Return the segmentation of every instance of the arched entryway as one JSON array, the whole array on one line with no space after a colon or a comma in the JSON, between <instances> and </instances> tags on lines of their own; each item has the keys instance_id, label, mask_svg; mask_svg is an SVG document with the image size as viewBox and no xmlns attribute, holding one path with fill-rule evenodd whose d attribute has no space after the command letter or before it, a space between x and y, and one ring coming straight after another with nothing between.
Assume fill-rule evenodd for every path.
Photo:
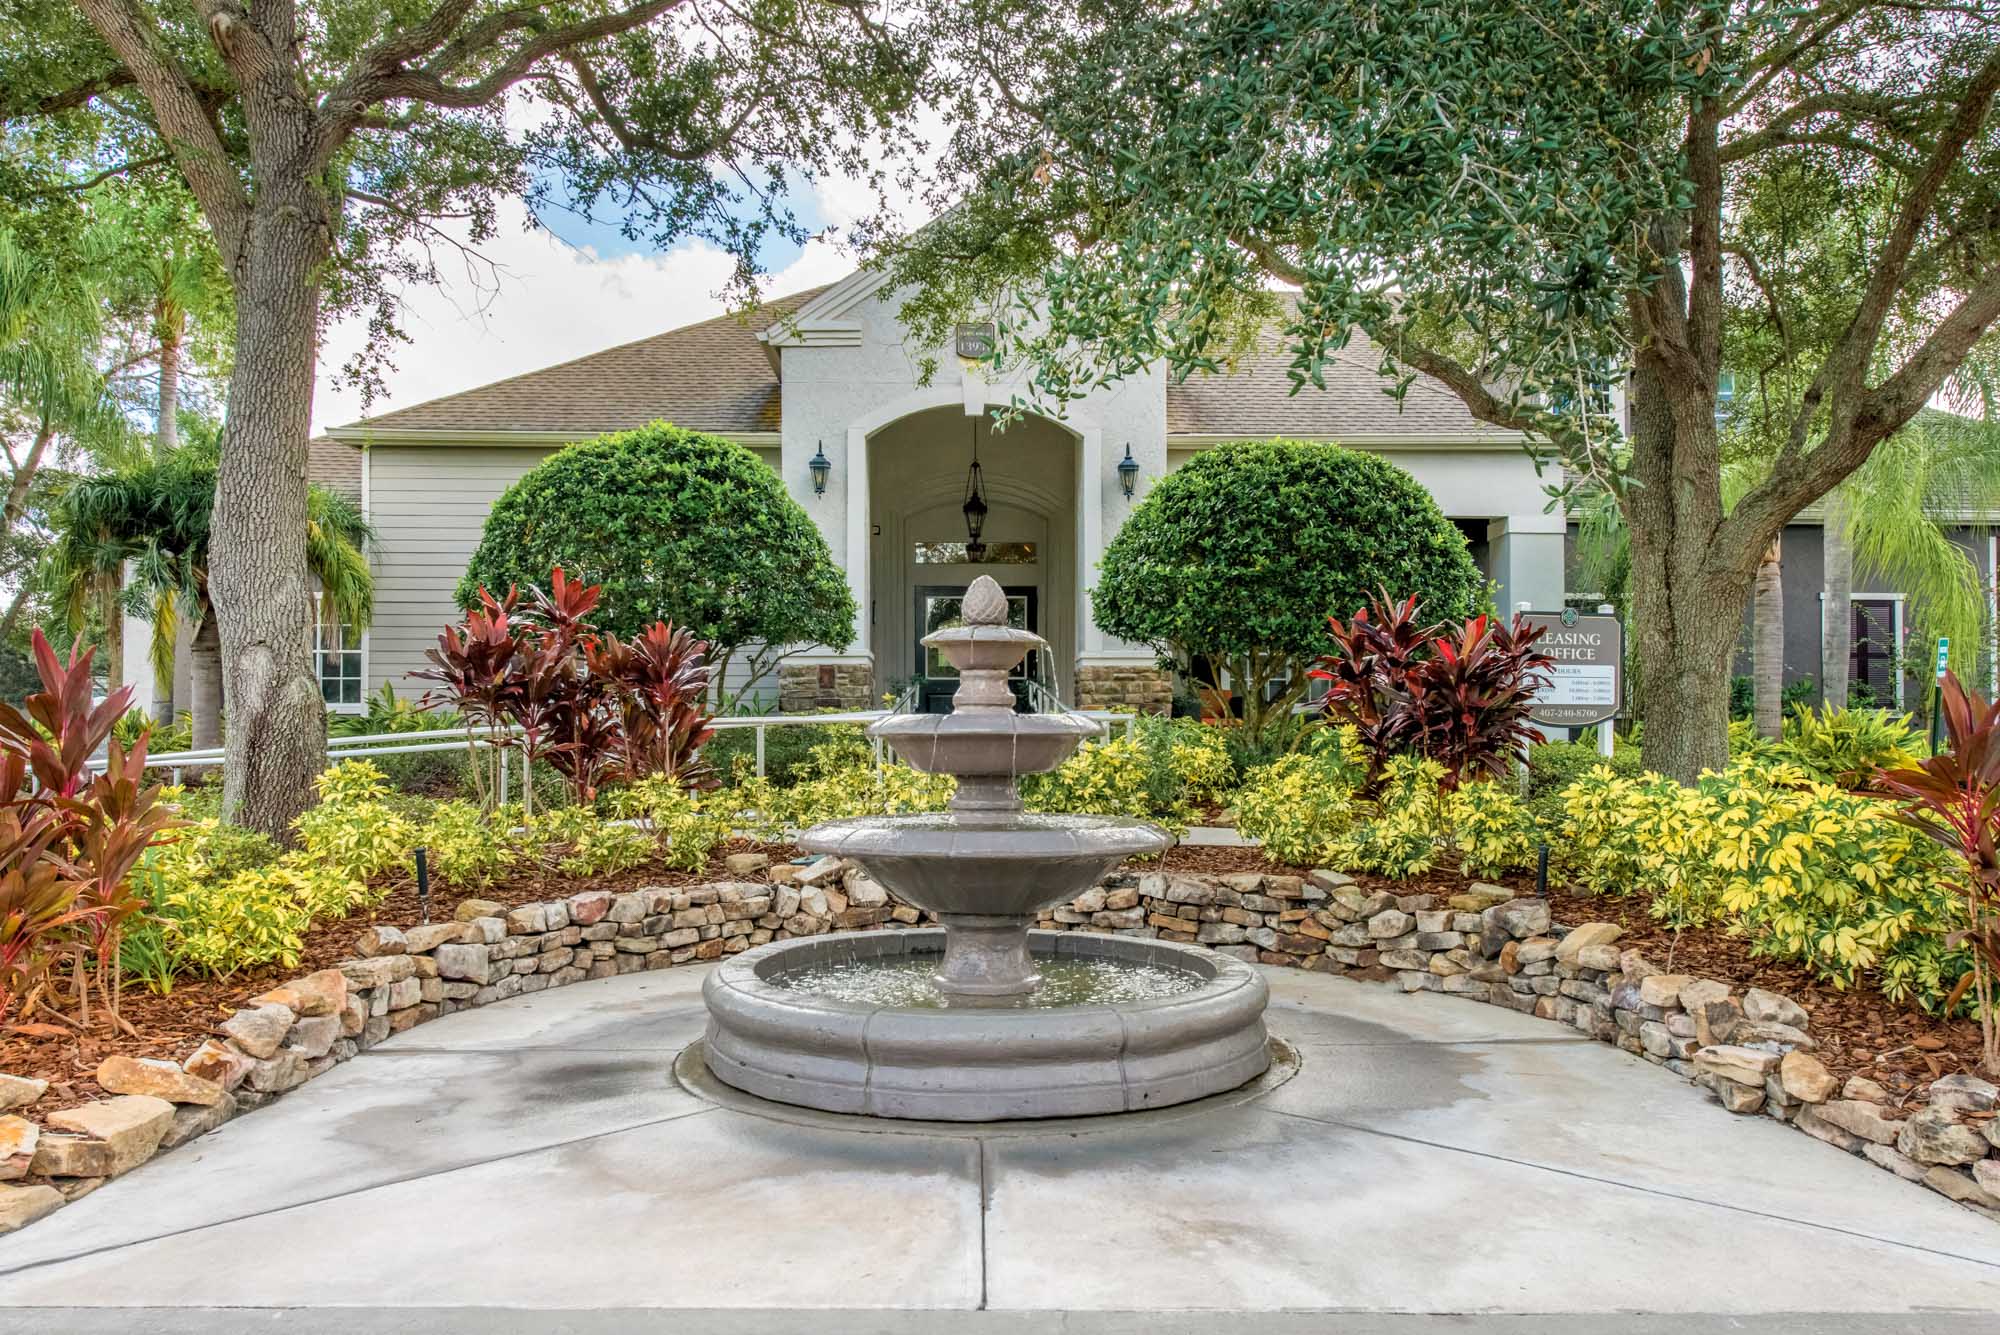
<instances>
[{"instance_id":1,"label":"arched entryway","mask_svg":"<svg viewBox=\"0 0 2000 1335\"><path fill-rule=\"evenodd\" d=\"M1051 643L1047 661L1033 663L1063 699L1071 699L1078 640L1076 473L1076 437L1053 421L1026 415L1001 429L955 405L918 411L883 426L868 437L870 588L870 638L877 695L896 692L913 683L939 701L952 687L947 666L929 661L918 643L932 623L955 618L955 598L975 577L988 574L1009 591L1018 618ZM986 503L985 560L968 561L963 504L976 424Z\"/></svg>"}]
</instances>

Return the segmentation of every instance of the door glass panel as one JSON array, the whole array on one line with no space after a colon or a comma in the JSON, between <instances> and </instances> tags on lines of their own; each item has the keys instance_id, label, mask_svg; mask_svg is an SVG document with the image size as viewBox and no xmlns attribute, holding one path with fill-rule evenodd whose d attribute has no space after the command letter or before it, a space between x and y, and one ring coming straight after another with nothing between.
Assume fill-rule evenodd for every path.
<instances>
[{"instance_id":1,"label":"door glass panel","mask_svg":"<svg viewBox=\"0 0 2000 1335\"><path fill-rule=\"evenodd\" d=\"M1850 675L1850 694L1877 706L1890 706L1896 701L1896 657L1899 647L1894 640L1895 604L1893 600L1855 599L1852 604Z\"/></svg>"}]
</instances>

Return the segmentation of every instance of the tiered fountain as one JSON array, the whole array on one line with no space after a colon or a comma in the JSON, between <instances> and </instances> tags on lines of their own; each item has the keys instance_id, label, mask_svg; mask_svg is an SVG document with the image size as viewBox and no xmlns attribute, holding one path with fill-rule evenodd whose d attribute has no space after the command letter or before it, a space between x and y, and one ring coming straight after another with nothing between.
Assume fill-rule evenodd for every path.
<instances>
[{"instance_id":1,"label":"tiered fountain","mask_svg":"<svg viewBox=\"0 0 2000 1335\"><path fill-rule=\"evenodd\" d=\"M1206 950L1135 937L1030 931L1040 911L1071 900L1125 858L1163 853L1172 838L1158 827L1131 819L1023 813L1016 778L1056 768L1096 726L1078 715L1017 714L1007 675L1042 639L1006 625L1007 600L997 583L982 576L962 599L963 624L928 636L962 675L949 715L894 715L871 730L917 770L956 775L958 789L947 813L856 818L818 825L797 839L803 850L851 858L895 895L936 915L940 928L848 933L778 942L746 952L712 971L703 988L710 1019L704 1046L708 1067L723 1082L760 1097L834 1112L954 1121L1073 1116L1163 1107L1232 1089L1262 1074L1271 1061L1263 1021L1269 991L1255 968Z\"/></svg>"}]
</instances>

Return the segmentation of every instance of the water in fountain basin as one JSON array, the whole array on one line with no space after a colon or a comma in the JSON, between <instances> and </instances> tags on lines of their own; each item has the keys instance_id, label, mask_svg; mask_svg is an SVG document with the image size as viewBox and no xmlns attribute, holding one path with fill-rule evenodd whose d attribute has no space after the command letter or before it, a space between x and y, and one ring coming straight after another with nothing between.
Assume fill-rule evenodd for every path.
<instances>
[{"instance_id":1,"label":"water in fountain basin","mask_svg":"<svg viewBox=\"0 0 2000 1335\"><path fill-rule=\"evenodd\" d=\"M1037 991L1004 1004L1018 1008L1046 1009L1137 1002L1181 995L1203 986L1204 978L1189 970L1106 959L1041 958L1035 961L1042 983ZM767 980L776 986L843 1002L917 1009L942 1009L951 1004L932 979L939 961L933 954L895 958L841 961L785 971Z\"/></svg>"}]
</instances>

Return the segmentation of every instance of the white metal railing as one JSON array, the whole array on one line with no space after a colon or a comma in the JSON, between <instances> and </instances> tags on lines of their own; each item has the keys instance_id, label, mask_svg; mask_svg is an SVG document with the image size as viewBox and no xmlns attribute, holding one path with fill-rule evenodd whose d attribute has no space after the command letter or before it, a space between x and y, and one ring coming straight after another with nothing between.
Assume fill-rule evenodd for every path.
<instances>
[{"instance_id":1,"label":"white metal railing","mask_svg":"<svg viewBox=\"0 0 2000 1335\"><path fill-rule=\"evenodd\" d=\"M332 737L328 738L327 759L329 766L347 760L384 756L450 752L498 745L487 729L469 733L464 728L454 728ZM711 725L719 730L751 729L754 733L754 773L762 777L766 768L766 735L771 728L819 725L869 725L890 715L890 709L795 715L733 715L716 717ZM145 768L169 770L173 782L179 783L185 770L217 767L224 761L225 748L215 747L147 755ZM1111 711L1061 710L1097 723L1102 734L1109 736L1113 724L1121 722L1129 728L1133 715ZM509 779L503 764L500 777L502 802ZM877 762L883 758L880 741L872 741ZM501 730L510 738L521 734L519 727ZM104 762L100 755L88 763L93 768L101 768ZM527 757L523 755L523 782L527 781Z\"/></svg>"}]
</instances>

